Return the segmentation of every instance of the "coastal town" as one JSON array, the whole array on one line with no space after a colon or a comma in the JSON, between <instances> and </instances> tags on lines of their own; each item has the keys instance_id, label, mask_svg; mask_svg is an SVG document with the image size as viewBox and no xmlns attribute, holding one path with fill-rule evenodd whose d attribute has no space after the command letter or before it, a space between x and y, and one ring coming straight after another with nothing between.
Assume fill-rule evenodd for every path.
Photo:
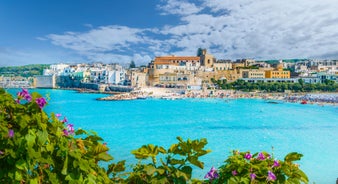
<instances>
[{"instance_id":1,"label":"coastal town","mask_svg":"<svg viewBox=\"0 0 338 184\"><path fill-rule=\"evenodd\" d=\"M217 59L205 49L198 49L197 56L177 56L173 55L156 57L146 65L137 67L133 61L127 68L117 63L108 64L97 62L91 63L67 64L63 63L53 64L43 70L42 75L36 75L30 78L0 76L0 87L7 88L49 88L76 89L80 91L93 92L113 93L114 95L99 100L119 100L142 99L149 97L154 97L168 99L174 99L186 97L231 97L235 98L240 97L271 98L266 94L257 93L251 94L244 94L231 90L221 90L214 81L224 81L228 83L240 80L250 83L277 83L290 84L299 83L300 79L304 84L315 84L328 82L338 83L338 60L301 60L294 62L289 62L282 60L275 62L257 61L253 59L239 59L235 61L224 59ZM326 102L337 103L337 95L321 97L317 95L318 98L312 99ZM282 94L278 98L286 98L290 99L289 95ZM304 98L297 97L298 101Z\"/></svg>"}]
</instances>

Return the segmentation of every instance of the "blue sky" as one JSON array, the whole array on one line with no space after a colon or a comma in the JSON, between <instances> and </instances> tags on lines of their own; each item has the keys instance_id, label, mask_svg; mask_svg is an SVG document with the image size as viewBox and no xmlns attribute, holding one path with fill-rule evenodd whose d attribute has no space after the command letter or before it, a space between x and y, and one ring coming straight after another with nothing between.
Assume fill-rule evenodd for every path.
<instances>
[{"instance_id":1,"label":"blue sky","mask_svg":"<svg viewBox=\"0 0 338 184\"><path fill-rule=\"evenodd\" d=\"M195 55L198 48L205 48L218 59L237 59L242 58L265 59L300 58L338 59L338 1L332 0L201 0L125 0L121 1L105 0L32 0L28 1L16 0L2 0L0 4L0 66L21 65L40 63L55 63L62 62L71 63L101 61L107 63L120 63L125 64L133 60L139 65L149 63L155 56L172 55Z\"/></svg>"}]
</instances>

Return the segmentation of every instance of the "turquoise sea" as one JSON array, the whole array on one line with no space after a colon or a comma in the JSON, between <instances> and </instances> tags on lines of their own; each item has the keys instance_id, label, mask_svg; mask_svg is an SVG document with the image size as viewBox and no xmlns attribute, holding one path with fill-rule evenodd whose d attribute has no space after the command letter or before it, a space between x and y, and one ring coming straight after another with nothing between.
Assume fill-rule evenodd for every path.
<instances>
[{"instance_id":1,"label":"turquoise sea","mask_svg":"<svg viewBox=\"0 0 338 184\"><path fill-rule=\"evenodd\" d=\"M179 136L192 139L207 138L208 142L206 147L213 151L201 158L205 163L205 170L194 169L194 177L203 178L204 174L213 166L220 166L233 149L256 152L264 150L269 152L273 151L275 158L282 159L287 153L296 151L305 155L299 163L301 168L307 173L311 182L322 183L334 183L338 176L338 106L305 105L288 103L272 104L263 100L249 99L226 100L222 99L198 99L166 100L154 99L127 101L96 101L97 97L107 96L103 94L87 94L64 90L36 90L45 96L49 94L50 98L49 105L45 108L49 112L60 113L68 118L69 122L74 124L74 128L80 128L96 131L107 143L109 147L114 149L110 150L116 161L126 159L128 166L136 161L130 151L138 148L144 144L150 143L166 147L177 142L176 137ZM19 90L9 90L14 93Z\"/></svg>"}]
</instances>

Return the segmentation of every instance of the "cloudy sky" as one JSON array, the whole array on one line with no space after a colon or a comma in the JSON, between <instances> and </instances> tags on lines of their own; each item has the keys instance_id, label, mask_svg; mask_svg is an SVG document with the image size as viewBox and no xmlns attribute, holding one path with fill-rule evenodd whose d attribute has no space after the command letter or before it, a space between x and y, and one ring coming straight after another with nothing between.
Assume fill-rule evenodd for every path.
<instances>
[{"instance_id":1,"label":"cloudy sky","mask_svg":"<svg viewBox=\"0 0 338 184\"><path fill-rule=\"evenodd\" d=\"M190 0L115 0L32 0L28 1L16 0L5 0L0 2L0 66L21 65L40 63L55 63L62 62L71 63L101 61L108 63L116 62L124 64L135 61L137 65L146 64L157 56L170 55L168 54L195 56L198 48L205 48L218 59L238 59L242 58L265 59L316 58L323 59L338 59L338 0L332 0Z\"/></svg>"}]
</instances>

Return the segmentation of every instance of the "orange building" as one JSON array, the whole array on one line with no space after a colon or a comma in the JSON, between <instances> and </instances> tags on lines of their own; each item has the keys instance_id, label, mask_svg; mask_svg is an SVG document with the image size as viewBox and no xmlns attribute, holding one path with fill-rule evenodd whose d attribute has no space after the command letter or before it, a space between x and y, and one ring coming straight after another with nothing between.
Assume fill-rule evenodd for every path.
<instances>
[{"instance_id":1,"label":"orange building","mask_svg":"<svg viewBox=\"0 0 338 184\"><path fill-rule=\"evenodd\" d=\"M290 78L290 71L285 71L283 70L283 66L284 65L280 64L277 66L277 70L271 70L265 71L265 78Z\"/></svg>"}]
</instances>

